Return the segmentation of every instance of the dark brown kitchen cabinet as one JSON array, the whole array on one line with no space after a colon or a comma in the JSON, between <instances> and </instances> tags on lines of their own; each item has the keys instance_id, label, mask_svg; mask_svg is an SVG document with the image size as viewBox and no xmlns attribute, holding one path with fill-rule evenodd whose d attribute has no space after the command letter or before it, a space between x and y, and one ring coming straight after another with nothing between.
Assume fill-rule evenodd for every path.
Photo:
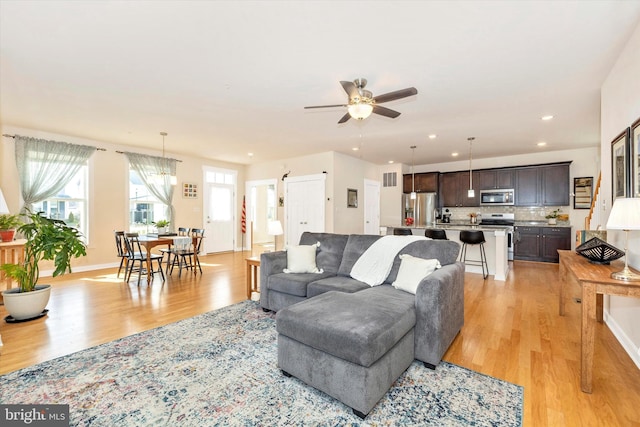
<instances>
[{"instance_id":1,"label":"dark brown kitchen cabinet","mask_svg":"<svg viewBox=\"0 0 640 427\"><path fill-rule=\"evenodd\" d=\"M537 167L527 167L523 168L515 168L515 206L541 206L541 190L539 168Z\"/></svg>"},{"instance_id":2,"label":"dark brown kitchen cabinet","mask_svg":"<svg viewBox=\"0 0 640 427\"><path fill-rule=\"evenodd\" d=\"M542 227L542 236L541 255L542 261L558 263L559 261L559 257L558 250L571 250L571 228L555 227Z\"/></svg>"},{"instance_id":3,"label":"dark brown kitchen cabinet","mask_svg":"<svg viewBox=\"0 0 640 427\"><path fill-rule=\"evenodd\" d=\"M514 234L514 260L520 260L537 261L558 263L559 258L558 253L558 249L571 250L571 229L567 227L542 227L516 226Z\"/></svg>"},{"instance_id":4,"label":"dark brown kitchen cabinet","mask_svg":"<svg viewBox=\"0 0 640 427\"><path fill-rule=\"evenodd\" d=\"M570 203L570 172L568 164L558 164L560 165L545 166L540 168L541 181L542 187L542 205L547 206L568 206Z\"/></svg>"},{"instance_id":5,"label":"dark brown kitchen cabinet","mask_svg":"<svg viewBox=\"0 0 640 427\"><path fill-rule=\"evenodd\" d=\"M413 178L412 174L407 174L403 175L403 193L411 193L413 188L415 188L415 192L438 192L439 176L440 174L437 172L431 172L427 173L415 173L415 183L412 182Z\"/></svg>"},{"instance_id":6,"label":"dark brown kitchen cabinet","mask_svg":"<svg viewBox=\"0 0 640 427\"><path fill-rule=\"evenodd\" d=\"M514 260L523 260L538 261L540 257L540 234L541 232L540 227L515 227L514 232Z\"/></svg>"},{"instance_id":7,"label":"dark brown kitchen cabinet","mask_svg":"<svg viewBox=\"0 0 640 427\"><path fill-rule=\"evenodd\" d=\"M439 199L441 207L475 207L479 206L478 172L473 171L473 187L475 191L475 197L468 198L469 182L469 171L461 171L459 172L451 172L440 174L440 190Z\"/></svg>"},{"instance_id":8,"label":"dark brown kitchen cabinet","mask_svg":"<svg viewBox=\"0 0 640 427\"><path fill-rule=\"evenodd\" d=\"M487 170L482 170L478 171L478 187L480 190L503 189L513 189L514 187L515 174L513 169L491 169Z\"/></svg>"}]
</instances>

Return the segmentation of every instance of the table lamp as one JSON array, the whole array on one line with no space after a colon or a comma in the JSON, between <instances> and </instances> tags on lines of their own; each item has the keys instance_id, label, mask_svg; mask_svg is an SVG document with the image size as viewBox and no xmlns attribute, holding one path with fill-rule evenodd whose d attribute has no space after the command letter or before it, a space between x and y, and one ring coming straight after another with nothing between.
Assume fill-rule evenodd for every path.
<instances>
[{"instance_id":1,"label":"table lamp","mask_svg":"<svg viewBox=\"0 0 640 427\"><path fill-rule=\"evenodd\" d=\"M277 236L283 234L283 230L281 222L279 220L275 220L273 221L269 221L268 224L268 234L274 236L274 252L277 251Z\"/></svg>"},{"instance_id":2,"label":"table lamp","mask_svg":"<svg viewBox=\"0 0 640 427\"><path fill-rule=\"evenodd\" d=\"M621 230L625 231L625 266L623 270L616 272L610 274L613 279L625 281L640 281L640 276L629 269L628 264L628 232L631 230L640 230L640 198L619 198L615 200L606 225L607 230Z\"/></svg>"}]
</instances>

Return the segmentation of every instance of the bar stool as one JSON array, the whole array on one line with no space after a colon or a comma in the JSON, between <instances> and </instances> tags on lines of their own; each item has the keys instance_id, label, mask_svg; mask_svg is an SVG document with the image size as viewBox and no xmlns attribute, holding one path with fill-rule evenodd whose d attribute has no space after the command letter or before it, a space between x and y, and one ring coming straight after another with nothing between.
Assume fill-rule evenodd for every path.
<instances>
[{"instance_id":1,"label":"bar stool","mask_svg":"<svg viewBox=\"0 0 640 427\"><path fill-rule=\"evenodd\" d=\"M411 229L405 228L394 228L393 233L395 235L411 235L413 234Z\"/></svg>"},{"instance_id":2,"label":"bar stool","mask_svg":"<svg viewBox=\"0 0 640 427\"><path fill-rule=\"evenodd\" d=\"M447 236L446 235L446 231L442 229L425 229L425 237L430 238L436 240L440 239L441 240L448 240Z\"/></svg>"},{"instance_id":3,"label":"bar stool","mask_svg":"<svg viewBox=\"0 0 640 427\"><path fill-rule=\"evenodd\" d=\"M479 230L461 230L459 238L463 244L460 255L460 261L466 264L473 265L478 265L482 266L483 277L485 280L488 276L488 266L484 247L485 239L483 231ZM480 260L467 260L467 245L480 245Z\"/></svg>"}]
</instances>

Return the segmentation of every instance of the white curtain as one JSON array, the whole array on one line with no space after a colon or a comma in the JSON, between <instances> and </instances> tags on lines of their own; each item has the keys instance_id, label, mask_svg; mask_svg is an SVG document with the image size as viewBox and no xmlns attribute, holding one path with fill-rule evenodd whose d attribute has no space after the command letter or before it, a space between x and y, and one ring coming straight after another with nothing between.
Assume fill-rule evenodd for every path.
<instances>
[{"instance_id":1,"label":"white curtain","mask_svg":"<svg viewBox=\"0 0 640 427\"><path fill-rule=\"evenodd\" d=\"M171 183L170 176L176 176L176 168L177 160L163 157L152 156L136 153L125 152L130 164L131 168L136 171L143 181L146 188L165 205L165 211L166 219L170 222L169 227L172 232L175 229L173 220L175 211L172 203L174 187ZM160 181L157 179L161 177Z\"/></svg>"},{"instance_id":2,"label":"white curtain","mask_svg":"<svg viewBox=\"0 0 640 427\"><path fill-rule=\"evenodd\" d=\"M15 158L19 176L22 196L24 204L21 212L32 209L33 204L54 196L58 194L76 174L81 167L87 164L87 161L96 150L95 146L80 145L21 136L15 134Z\"/></svg>"}]
</instances>

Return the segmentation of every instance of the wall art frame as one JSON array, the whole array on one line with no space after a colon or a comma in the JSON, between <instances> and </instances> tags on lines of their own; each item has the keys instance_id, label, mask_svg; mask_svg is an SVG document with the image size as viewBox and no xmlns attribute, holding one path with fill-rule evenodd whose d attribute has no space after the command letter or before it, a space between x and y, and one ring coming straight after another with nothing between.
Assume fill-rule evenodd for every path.
<instances>
[{"instance_id":1,"label":"wall art frame","mask_svg":"<svg viewBox=\"0 0 640 427\"><path fill-rule=\"evenodd\" d=\"M632 165L631 166L631 181L632 179L631 194L634 197L640 197L640 117L631 126L630 137L631 135L631 144L630 157Z\"/></svg>"},{"instance_id":2,"label":"wall art frame","mask_svg":"<svg viewBox=\"0 0 640 427\"><path fill-rule=\"evenodd\" d=\"M183 198L192 199L197 199L198 197L198 184L194 183L183 182L182 193Z\"/></svg>"},{"instance_id":3,"label":"wall art frame","mask_svg":"<svg viewBox=\"0 0 640 427\"><path fill-rule=\"evenodd\" d=\"M629 142L630 128L627 128L613 139L611 143L611 156L612 202L619 198L629 197L631 193L630 164L630 146Z\"/></svg>"},{"instance_id":4,"label":"wall art frame","mask_svg":"<svg viewBox=\"0 0 640 427\"><path fill-rule=\"evenodd\" d=\"M357 189L352 189L348 188L347 191L347 207L350 208L357 208L358 206L358 200Z\"/></svg>"},{"instance_id":5,"label":"wall art frame","mask_svg":"<svg viewBox=\"0 0 640 427\"><path fill-rule=\"evenodd\" d=\"M574 185L573 190L574 198L573 209L590 209L592 201L593 195L593 177L575 177L574 180Z\"/></svg>"}]
</instances>

